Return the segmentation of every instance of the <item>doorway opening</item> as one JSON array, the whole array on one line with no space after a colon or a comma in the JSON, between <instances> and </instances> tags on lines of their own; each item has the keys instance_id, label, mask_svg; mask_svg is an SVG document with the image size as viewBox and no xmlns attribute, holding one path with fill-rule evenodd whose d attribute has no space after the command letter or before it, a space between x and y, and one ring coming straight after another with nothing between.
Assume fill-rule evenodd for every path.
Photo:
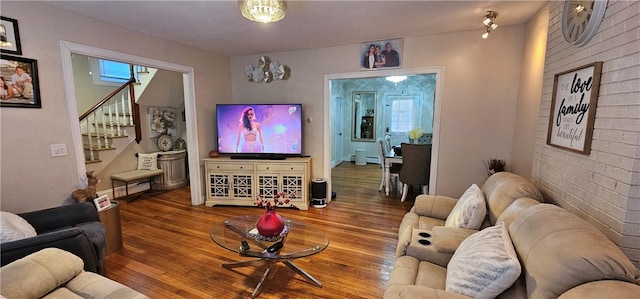
<instances>
[{"instance_id":1,"label":"doorway opening","mask_svg":"<svg viewBox=\"0 0 640 299\"><path fill-rule=\"evenodd\" d=\"M192 67L185 66L108 50L62 41L61 46L63 72L69 117L77 173L78 185L86 185L86 169L82 137L79 121L72 60L72 54L78 54L98 58L145 66L170 71L177 72L182 74L185 115L186 145L189 151L188 162L192 205L197 205L205 203L202 195L200 174L198 142L197 137L197 123L195 109L194 71Z\"/></svg>"},{"instance_id":2,"label":"doorway opening","mask_svg":"<svg viewBox=\"0 0 640 299\"><path fill-rule=\"evenodd\" d=\"M420 128L426 132L432 133L432 152L429 194L436 194L436 186L441 103L441 96L443 72L443 67L426 68L385 70L372 72L363 72L332 74L325 75L324 138L328 142L324 143L324 175L328 182L328 192L331 192L331 169L342 161L350 161L355 148L364 148L367 153L377 154L376 139L389 134L392 138L392 144L398 144L409 141L407 135L404 131L407 127ZM355 115L351 116L357 101L356 97L361 91L376 92L375 106L362 111L371 110L366 117L374 116L374 136L368 140L353 138L354 132L359 131L355 127L359 120L354 120ZM390 83L385 89L381 84L389 76L403 76L412 77L424 81L411 86L406 83ZM399 103L410 104L411 109L396 109L395 116L392 112L394 102Z\"/></svg>"}]
</instances>

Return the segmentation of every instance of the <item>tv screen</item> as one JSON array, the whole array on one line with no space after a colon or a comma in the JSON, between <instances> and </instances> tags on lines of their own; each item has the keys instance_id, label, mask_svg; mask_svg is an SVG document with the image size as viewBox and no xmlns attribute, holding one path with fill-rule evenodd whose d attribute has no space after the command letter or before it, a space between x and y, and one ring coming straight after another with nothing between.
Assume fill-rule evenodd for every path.
<instances>
[{"instance_id":1,"label":"tv screen","mask_svg":"<svg viewBox=\"0 0 640 299\"><path fill-rule=\"evenodd\" d=\"M302 155L302 104L217 104L217 126L218 152L222 154L257 154Z\"/></svg>"}]
</instances>

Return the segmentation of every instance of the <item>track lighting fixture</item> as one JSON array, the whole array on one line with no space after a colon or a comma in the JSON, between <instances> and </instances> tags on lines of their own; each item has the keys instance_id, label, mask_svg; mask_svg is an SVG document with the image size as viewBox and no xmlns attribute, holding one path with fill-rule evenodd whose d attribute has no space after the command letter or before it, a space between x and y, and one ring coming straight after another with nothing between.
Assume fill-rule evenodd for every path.
<instances>
[{"instance_id":1,"label":"track lighting fixture","mask_svg":"<svg viewBox=\"0 0 640 299\"><path fill-rule=\"evenodd\" d=\"M498 26L495 22L496 17L497 19L498 13L499 12L488 10L484 20L483 19L483 24L486 28L486 32L482 34L482 38L484 38L484 39L488 38L491 31L495 30Z\"/></svg>"}]
</instances>

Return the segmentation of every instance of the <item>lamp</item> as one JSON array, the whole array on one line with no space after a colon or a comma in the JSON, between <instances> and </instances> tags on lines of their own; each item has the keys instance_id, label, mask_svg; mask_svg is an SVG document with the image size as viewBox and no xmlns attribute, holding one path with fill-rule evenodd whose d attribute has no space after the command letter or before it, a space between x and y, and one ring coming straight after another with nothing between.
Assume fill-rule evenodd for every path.
<instances>
[{"instance_id":1,"label":"lamp","mask_svg":"<svg viewBox=\"0 0 640 299\"><path fill-rule=\"evenodd\" d=\"M486 39L487 38L488 38L491 31L495 30L498 26L495 22L496 17L497 19L498 13L495 11L488 10L482 25L484 25L486 29L486 32L482 34L482 38Z\"/></svg>"},{"instance_id":2,"label":"lamp","mask_svg":"<svg viewBox=\"0 0 640 299\"><path fill-rule=\"evenodd\" d=\"M285 0L238 0L239 7L242 14L246 19L257 22L266 23L281 21L285 16L286 10L286 4Z\"/></svg>"}]
</instances>

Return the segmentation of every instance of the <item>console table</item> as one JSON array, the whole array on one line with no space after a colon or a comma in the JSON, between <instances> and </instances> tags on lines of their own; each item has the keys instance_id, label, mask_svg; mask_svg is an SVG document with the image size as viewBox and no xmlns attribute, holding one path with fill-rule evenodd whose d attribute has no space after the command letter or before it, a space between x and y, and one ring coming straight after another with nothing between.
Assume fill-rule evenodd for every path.
<instances>
[{"instance_id":1,"label":"console table","mask_svg":"<svg viewBox=\"0 0 640 299\"><path fill-rule=\"evenodd\" d=\"M164 170L163 179L164 185L154 184L154 189L158 189L157 185L163 190L172 190L187 185L188 181L186 173L186 165L185 161L186 157L186 150L180 150L176 151L158 152L158 168ZM154 183L159 183L161 178L156 178Z\"/></svg>"},{"instance_id":2,"label":"console table","mask_svg":"<svg viewBox=\"0 0 640 299\"><path fill-rule=\"evenodd\" d=\"M299 210L307 210L309 206L309 185L311 164L311 158L288 158L284 160L266 160L232 159L228 157L203 158L205 166L206 206L212 206L218 204L225 205L252 206L259 195L265 198L272 198L282 191L285 195L285 199L289 199Z\"/></svg>"}]
</instances>

